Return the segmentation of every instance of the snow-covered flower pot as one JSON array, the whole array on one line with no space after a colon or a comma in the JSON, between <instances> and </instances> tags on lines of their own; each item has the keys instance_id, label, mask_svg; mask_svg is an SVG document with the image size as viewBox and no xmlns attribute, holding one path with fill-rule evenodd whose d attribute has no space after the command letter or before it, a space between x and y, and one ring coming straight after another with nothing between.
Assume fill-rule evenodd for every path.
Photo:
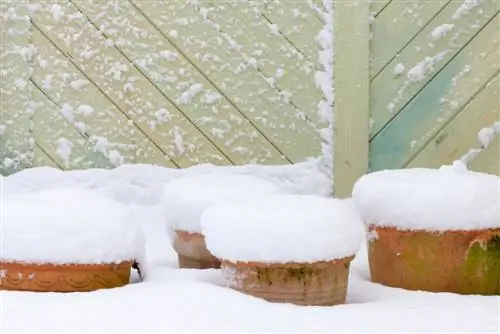
<instances>
[{"instance_id":1,"label":"snow-covered flower pot","mask_svg":"<svg viewBox=\"0 0 500 334\"><path fill-rule=\"evenodd\" d=\"M352 205L346 200L338 200L308 195L276 195L265 199L236 203L216 204L207 209L200 219L208 248L222 263L221 269L229 287L244 293L273 302L293 303L299 305L333 305L345 303L350 263L362 242L362 225Z\"/></svg>"},{"instance_id":2,"label":"snow-covered flower pot","mask_svg":"<svg viewBox=\"0 0 500 334\"><path fill-rule=\"evenodd\" d=\"M206 247L203 234L201 233L200 218L203 212L211 205L218 202L224 202L239 199L251 199L283 193L282 189L270 182L259 178L247 175L229 175L212 173L176 179L168 183L164 187L161 202L163 211L173 242L173 247L177 254L180 268L193 268L197 269L220 268L220 261L213 257Z\"/></svg>"},{"instance_id":3,"label":"snow-covered flower pot","mask_svg":"<svg viewBox=\"0 0 500 334\"><path fill-rule=\"evenodd\" d=\"M105 288L121 287L129 282L131 267L134 262L141 263L144 257L144 237L141 230L133 225L131 214L127 207L113 200L93 191L81 189L55 189L10 196L2 200L1 248L0 257L0 290L50 291L55 292L90 291Z\"/></svg>"},{"instance_id":4,"label":"snow-covered flower pot","mask_svg":"<svg viewBox=\"0 0 500 334\"><path fill-rule=\"evenodd\" d=\"M366 175L356 182L353 193L353 199L368 228L369 263L372 281L394 287L435 292L449 292L465 294L500 294L500 178L493 175L464 171L419 169L384 171Z\"/></svg>"}]
</instances>

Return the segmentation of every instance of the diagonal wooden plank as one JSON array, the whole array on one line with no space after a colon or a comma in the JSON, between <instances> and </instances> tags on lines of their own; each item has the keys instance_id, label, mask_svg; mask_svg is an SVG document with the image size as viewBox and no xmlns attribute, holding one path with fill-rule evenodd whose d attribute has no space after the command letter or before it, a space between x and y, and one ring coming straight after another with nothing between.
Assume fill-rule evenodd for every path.
<instances>
[{"instance_id":1,"label":"diagonal wooden plank","mask_svg":"<svg viewBox=\"0 0 500 334\"><path fill-rule=\"evenodd\" d=\"M53 1L33 0L33 5L38 7L33 15L32 20L46 35L50 35L51 40L90 78L137 127L152 140L179 166L185 167L203 162L219 164L225 164L229 163L220 153L216 147L193 126L165 97L121 52L94 27L76 7L67 1L61 2ZM151 122L161 120L153 129Z\"/></svg>"},{"instance_id":2,"label":"diagonal wooden plank","mask_svg":"<svg viewBox=\"0 0 500 334\"><path fill-rule=\"evenodd\" d=\"M304 120L303 115L291 105L267 82L259 74L252 64L245 63L233 45L228 44L212 26L196 9L191 3L173 2L168 3L132 1L177 48L184 55L217 87L241 110L242 114L292 162L299 162L308 157L319 155L321 141L318 133Z\"/></svg>"},{"instance_id":3,"label":"diagonal wooden plank","mask_svg":"<svg viewBox=\"0 0 500 334\"><path fill-rule=\"evenodd\" d=\"M498 14L466 48L445 67L415 98L399 113L395 119L372 140L370 150L370 166L374 171L386 168L399 168L407 163L411 158L418 151L466 105L500 70L500 34Z\"/></svg>"},{"instance_id":4,"label":"diagonal wooden plank","mask_svg":"<svg viewBox=\"0 0 500 334\"><path fill-rule=\"evenodd\" d=\"M248 0L267 19L274 29L278 31L282 34L302 53L311 61L315 61L320 49L314 38L322 28L324 24L312 7L312 1L294 1L272 0Z\"/></svg>"},{"instance_id":5,"label":"diagonal wooden plank","mask_svg":"<svg viewBox=\"0 0 500 334\"><path fill-rule=\"evenodd\" d=\"M33 166L34 167L40 167L44 166L56 168L61 169L61 167L46 153L37 145L35 145L34 153Z\"/></svg>"},{"instance_id":6,"label":"diagonal wooden plank","mask_svg":"<svg viewBox=\"0 0 500 334\"><path fill-rule=\"evenodd\" d=\"M376 19L371 26L372 36L370 43L372 55L370 70L370 77L373 78L416 34L424 26L451 0L434 0L432 1L392 1Z\"/></svg>"},{"instance_id":7,"label":"diagonal wooden plank","mask_svg":"<svg viewBox=\"0 0 500 334\"><path fill-rule=\"evenodd\" d=\"M500 136L497 136L489 146L483 151L470 163L469 168L471 170L486 173L488 173L500 176Z\"/></svg>"},{"instance_id":8,"label":"diagonal wooden plank","mask_svg":"<svg viewBox=\"0 0 500 334\"><path fill-rule=\"evenodd\" d=\"M255 163L267 164L282 163L283 159L280 153L260 134L255 135L256 130L224 96L184 58L166 38L149 23L131 3L124 1L93 2L85 0L73 0L72 2L93 22L108 39L113 40L116 46L144 72L178 109L187 117L215 144L230 161L236 164Z\"/></svg>"},{"instance_id":9,"label":"diagonal wooden plank","mask_svg":"<svg viewBox=\"0 0 500 334\"><path fill-rule=\"evenodd\" d=\"M216 25L226 39L238 45L238 50L244 60L248 62L253 62L258 71L268 80L274 83L275 87L297 107L312 122L312 126L317 129L326 127L318 111L318 104L323 98L321 90L316 87L315 78L317 67L317 63L310 61L297 51L294 46L281 35L273 32L269 23L259 12L255 12L248 2L222 2L215 0L199 2L200 9L205 17ZM311 37L315 37L320 33L318 31Z\"/></svg>"},{"instance_id":10,"label":"diagonal wooden plank","mask_svg":"<svg viewBox=\"0 0 500 334\"><path fill-rule=\"evenodd\" d=\"M75 129L85 138L92 143L89 153L94 152L88 157L101 167L126 163L140 162L175 167L173 163L141 132L120 111L79 69L78 67L67 58L35 27L33 31L33 41L38 49L35 61L36 66L33 75L32 80L57 107L59 113ZM39 112L51 113L42 107ZM102 153L106 156L107 162L102 159ZM45 134L51 136L50 130ZM44 134L39 132L38 138Z\"/></svg>"},{"instance_id":11,"label":"diagonal wooden plank","mask_svg":"<svg viewBox=\"0 0 500 334\"><path fill-rule=\"evenodd\" d=\"M33 49L31 45L31 35L28 5L28 1L7 1L1 0L0 5L0 110L0 174L7 175L31 166L35 147L31 129L32 108L30 106L30 93L29 78L31 74L31 62Z\"/></svg>"},{"instance_id":12,"label":"diagonal wooden plank","mask_svg":"<svg viewBox=\"0 0 500 334\"><path fill-rule=\"evenodd\" d=\"M108 158L103 153L93 150L91 145L71 123L70 124L59 111L60 107L55 104L41 91L37 87L33 87L32 101L34 110L34 137L37 144L57 165L65 169L107 168L114 167Z\"/></svg>"},{"instance_id":13,"label":"diagonal wooden plank","mask_svg":"<svg viewBox=\"0 0 500 334\"><path fill-rule=\"evenodd\" d=\"M392 0L371 0L370 7L370 12L373 17L377 17L387 6Z\"/></svg>"},{"instance_id":14,"label":"diagonal wooden plank","mask_svg":"<svg viewBox=\"0 0 500 334\"><path fill-rule=\"evenodd\" d=\"M394 118L401 109L459 52L463 49L482 28L488 22L498 13L500 2L495 4L493 0L485 0L468 12L456 17L463 2L452 2L424 29L418 35L375 79L370 83L371 95L370 108L373 120L372 137L376 135L390 120ZM451 27L453 25L450 31L441 35L435 33ZM401 75L397 75L397 70L401 71Z\"/></svg>"},{"instance_id":15,"label":"diagonal wooden plank","mask_svg":"<svg viewBox=\"0 0 500 334\"><path fill-rule=\"evenodd\" d=\"M449 124L436 134L432 139L407 165L408 168L421 167L438 168L443 165L448 164L462 157L469 149L477 146L477 135L479 130L488 126L500 120L500 76L497 75L494 79L487 84L477 95Z\"/></svg>"}]
</instances>

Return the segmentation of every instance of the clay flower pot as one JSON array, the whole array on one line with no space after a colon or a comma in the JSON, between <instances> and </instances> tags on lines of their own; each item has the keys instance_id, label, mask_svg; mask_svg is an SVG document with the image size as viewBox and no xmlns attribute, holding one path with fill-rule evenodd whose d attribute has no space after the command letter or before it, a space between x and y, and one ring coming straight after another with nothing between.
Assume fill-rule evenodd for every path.
<instances>
[{"instance_id":1,"label":"clay flower pot","mask_svg":"<svg viewBox=\"0 0 500 334\"><path fill-rule=\"evenodd\" d=\"M115 264L40 264L9 262L0 262L0 290L14 290L44 292L86 292L100 289L121 287L129 283L130 275L130 271L133 261L125 261Z\"/></svg>"},{"instance_id":2,"label":"clay flower pot","mask_svg":"<svg viewBox=\"0 0 500 334\"><path fill-rule=\"evenodd\" d=\"M222 261L222 272L230 287L243 293L264 299L271 302L290 303L298 305L308 305L329 306L345 303L350 263L354 256L325 262L307 263L282 263L270 264L254 262L236 262Z\"/></svg>"},{"instance_id":3,"label":"clay flower pot","mask_svg":"<svg viewBox=\"0 0 500 334\"><path fill-rule=\"evenodd\" d=\"M220 261L211 254L208 250L205 243L205 239L203 235L199 233L192 233L179 230L175 230L173 245L174 250L178 253L179 268L204 269L208 269L212 268L216 269L220 269Z\"/></svg>"},{"instance_id":4,"label":"clay flower pot","mask_svg":"<svg viewBox=\"0 0 500 334\"><path fill-rule=\"evenodd\" d=\"M372 281L393 287L434 292L448 292L464 294L473 294L496 295L500 294L500 228L483 230L432 232L422 230L416 231L404 231L393 228L371 226L369 228L369 262Z\"/></svg>"}]
</instances>

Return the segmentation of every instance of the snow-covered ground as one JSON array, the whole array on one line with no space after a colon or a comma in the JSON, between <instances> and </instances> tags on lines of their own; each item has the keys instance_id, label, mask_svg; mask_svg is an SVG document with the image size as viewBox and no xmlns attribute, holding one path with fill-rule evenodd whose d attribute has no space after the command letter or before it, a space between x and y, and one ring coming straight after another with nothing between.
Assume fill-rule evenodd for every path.
<instances>
[{"instance_id":1,"label":"snow-covered ground","mask_svg":"<svg viewBox=\"0 0 500 334\"><path fill-rule=\"evenodd\" d=\"M66 172L45 168L29 170L2 179L2 196L39 189L66 186L78 186L95 189L130 206L134 213L134 220L146 233L147 276L144 282L139 282L137 275L132 276L134 283L122 288L85 293L60 294L0 291L0 331L55 332L59 331L114 332L146 332L151 331L202 332L295 331L320 332L485 332L498 333L500 329L500 297L468 296L440 293L411 292L370 283L366 249L362 248L353 263L349 283L347 304L333 307L302 307L285 304L273 304L227 289L218 270L178 270L176 255L172 249L158 201L162 185L177 174L211 170L209 166L183 171L173 171L158 167L138 166L124 166L112 171L95 170ZM318 187L322 178L308 165L267 169L258 167L225 168L216 170L225 173L229 171L246 172L272 180L294 192L326 195L325 187Z\"/></svg>"}]
</instances>

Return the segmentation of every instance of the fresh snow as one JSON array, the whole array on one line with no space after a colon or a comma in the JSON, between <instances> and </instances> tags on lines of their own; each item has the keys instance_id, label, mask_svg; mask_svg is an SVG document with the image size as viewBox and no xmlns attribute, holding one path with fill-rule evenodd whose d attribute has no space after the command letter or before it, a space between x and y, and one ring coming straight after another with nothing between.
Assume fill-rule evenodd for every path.
<instances>
[{"instance_id":1,"label":"fresh snow","mask_svg":"<svg viewBox=\"0 0 500 334\"><path fill-rule=\"evenodd\" d=\"M161 201L161 205L166 218L174 229L198 234L201 230L200 223L200 218L204 211L211 205L218 202L239 199L245 200L282 193L284 191L271 182L253 176L245 175L217 175L208 173L201 175L175 179L165 185Z\"/></svg>"},{"instance_id":2,"label":"fresh snow","mask_svg":"<svg viewBox=\"0 0 500 334\"><path fill-rule=\"evenodd\" d=\"M228 289L220 272L216 270L178 269L176 255L165 232L165 224L158 201L163 183L181 175L195 175L205 169L222 173L244 172L268 178L292 191L323 192L321 180L314 168L301 166L297 168L248 166L233 168L207 166L178 171L158 167L125 165L112 170L94 170L63 172L50 168L34 168L1 179L3 198L16 194L57 187L70 186L89 188L117 199L131 209L134 223L144 231L146 238L146 263L148 268L144 283L140 282L135 272L131 284L122 288L84 293L65 294L0 291L0 322L4 332L22 331L29 332L199 332L315 332L417 333L470 332L496 333L499 327L498 312L499 298L495 296L466 296L447 293L434 293L411 291L386 287L370 282L366 247L359 251L351 266L346 305L331 307L301 307L285 304L274 304Z\"/></svg>"},{"instance_id":3,"label":"fresh snow","mask_svg":"<svg viewBox=\"0 0 500 334\"><path fill-rule=\"evenodd\" d=\"M201 216L202 231L208 248L212 254L218 258L234 262L295 263L308 263L345 258L354 255L358 250L362 240L363 234L362 224L352 204L347 200L341 200L309 195L298 195L284 194L253 200L220 202L208 208Z\"/></svg>"},{"instance_id":4,"label":"fresh snow","mask_svg":"<svg viewBox=\"0 0 500 334\"><path fill-rule=\"evenodd\" d=\"M9 261L33 263L55 263L59 264L76 263L92 264L97 263L116 263L128 260L134 260L141 261L144 253L144 238L142 230L132 223L132 214L125 205L90 190L65 188L38 191L22 194L7 195L2 197L1 252L0 261Z\"/></svg>"},{"instance_id":5,"label":"fresh snow","mask_svg":"<svg viewBox=\"0 0 500 334\"><path fill-rule=\"evenodd\" d=\"M388 170L371 173L364 176L355 184L352 196L355 204L365 222L379 226L394 227L404 230L421 230L436 231L459 230L472 230L494 228L500 228L500 177L493 175L468 171L458 165L453 168L443 168L438 170L421 168L398 170Z\"/></svg>"}]
</instances>

